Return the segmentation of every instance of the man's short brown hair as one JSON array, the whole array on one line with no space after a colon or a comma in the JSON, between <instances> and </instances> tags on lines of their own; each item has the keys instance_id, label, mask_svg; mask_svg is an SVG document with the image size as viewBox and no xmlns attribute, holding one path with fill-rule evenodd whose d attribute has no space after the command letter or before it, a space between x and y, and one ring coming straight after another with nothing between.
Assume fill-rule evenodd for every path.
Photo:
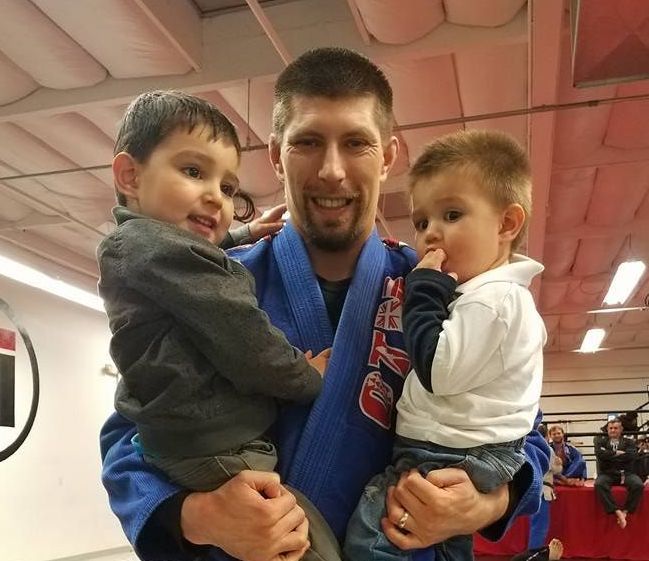
<instances>
[{"instance_id":1,"label":"man's short brown hair","mask_svg":"<svg viewBox=\"0 0 649 561\"><path fill-rule=\"evenodd\" d=\"M279 75L275 84L273 112L273 132L280 140L291 117L293 99L298 96L340 99L351 97L373 96L376 100L376 118L383 140L387 140L391 133L393 124L393 103L392 90L388 81L382 70L364 56L352 50L335 47L326 47L308 51L289 64Z\"/></svg>"}]
</instances>

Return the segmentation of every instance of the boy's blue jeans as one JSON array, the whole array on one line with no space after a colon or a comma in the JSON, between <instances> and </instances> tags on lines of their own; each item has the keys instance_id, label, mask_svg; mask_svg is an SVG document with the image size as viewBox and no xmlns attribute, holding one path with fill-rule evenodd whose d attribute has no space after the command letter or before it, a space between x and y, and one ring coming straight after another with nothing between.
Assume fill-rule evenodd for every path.
<instances>
[{"instance_id":1,"label":"boy's blue jeans","mask_svg":"<svg viewBox=\"0 0 649 561\"><path fill-rule=\"evenodd\" d=\"M468 561L473 559L472 536L456 536L429 549L404 551L392 544L381 530L380 521L386 514L385 502L388 487L397 483L401 473L417 468L424 477L432 470L448 467L457 467L465 470L476 487L481 492L486 493L511 480L526 460L522 450L525 439L499 444L491 444L465 449L451 448L396 436L393 454L393 464L382 473L374 477L366 487L348 526L344 550L345 561L413 561L417 560L454 561Z\"/></svg>"}]
</instances>

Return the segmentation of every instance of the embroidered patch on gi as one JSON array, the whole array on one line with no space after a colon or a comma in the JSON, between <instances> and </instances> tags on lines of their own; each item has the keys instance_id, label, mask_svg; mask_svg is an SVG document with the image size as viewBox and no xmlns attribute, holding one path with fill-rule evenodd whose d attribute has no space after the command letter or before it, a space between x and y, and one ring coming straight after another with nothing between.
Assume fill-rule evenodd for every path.
<instances>
[{"instance_id":1,"label":"embroidered patch on gi","mask_svg":"<svg viewBox=\"0 0 649 561\"><path fill-rule=\"evenodd\" d=\"M369 373L365 378L361 391L359 399L359 404L362 412L368 417L385 429L389 429L391 425L392 413L394 402L394 396L392 388L384 382L380 372L375 371Z\"/></svg>"},{"instance_id":2,"label":"embroidered patch on gi","mask_svg":"<svg viewBox=\"0 0 649 561\"><path fill-rule=\"evenodd\" d=\"M372 348L369 359L368 364L375 368L380 368L381 364L387 366L390 370L404 379L410 370L410 361L406 352L399 348L388 345L387 341L386 334L377 330L373 330L373 337Z\"/></svg>"}]
</instances>

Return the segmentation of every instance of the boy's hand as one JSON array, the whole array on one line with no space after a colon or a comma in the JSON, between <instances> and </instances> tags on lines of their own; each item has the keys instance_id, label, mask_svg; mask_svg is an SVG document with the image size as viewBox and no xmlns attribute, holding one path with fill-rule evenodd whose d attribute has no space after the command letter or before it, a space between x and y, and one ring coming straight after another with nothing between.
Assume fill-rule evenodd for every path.
<instances>
[{"instance_id":1,"label":"boy's hand","mask_svg":"<svg viewBox=\"0 0 649 561\"><path fill-rule=\"evenodd\" d=\"M325 371L328 365L329 360L332 352L332 348L327 348L314 357L312 351L309 350L305 352L305 357L311 366L319 372L321 376L324 376Z\"/></svg>"},{"instance_id":2,"label":"boy's hand","mask_svg":"<svg viewBox=\"0 0 649 561\"><path fill-rule=\"evenodd\" d=\"M442 267L447 258L446 253L441 249L435 249L426 253L422 259L414 269L425 268L436 270L442 272ZM454 272L447 272L447 274L457 280L457 274Z\"/></svg>"},{"instance_id":3,"label":"boy's hand","mask_svg":"<svg viewBox=\"0 0 649 561\"><path fill-rule=\"evenodd\" d=\"M249 223L250 238L252 242L256 241L267 235L275 233L283 227L285 221L282 220L282 216L287 210L286 204L283 203L267 210L258 218Z\"/></svg>"}]
</instances>

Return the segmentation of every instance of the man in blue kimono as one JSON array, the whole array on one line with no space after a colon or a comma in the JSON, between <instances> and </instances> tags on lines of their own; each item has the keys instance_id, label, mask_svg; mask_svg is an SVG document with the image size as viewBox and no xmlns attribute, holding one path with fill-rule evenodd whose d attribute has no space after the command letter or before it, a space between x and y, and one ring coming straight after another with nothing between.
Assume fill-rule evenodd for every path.
<instances>
[{"instance_id":1,"label":"man in blue kimono","mask_svg":"<svg viewBox=\"0 0 649 561\"><path fill-rule=\"evenodd\" d=\"M554 425L549 428L550 445L559 459L560 457L562 464L562 473L555 477L555 481L561 483L565 482L565 478L587 479L587 473L586 463L580 451L565 440L565 434L562 427L558 425Z\"/></svg>"},{"instance_id":2,"label":"man in blue kimono","mask_svg":"<svg viewBox=\"0 0 649 561\"><path fill-rule=\"evenodd\" d=\"M392 91L383 73L365 57L346 49L324 48L303 53L280 74L275 87L272 134L269 145L270 160L284 188L291 219L278 235L232 252L255 276L258 302L294 346L317 353L326 348L333 349L320 396L312 406L287 406L282 410L273 436L279 451L278 474L244 471L216 490L204 493L183 491L142 460L131 443L135 427L115 413L102 429L103 480L113 509L139 556L146 561L237 558L246 561L298 561L308 546L306 519L283 481L305 494L319 509L339 539L343 539L347 522L368 479L385 468L391 457L395 407L409 366L400 323L404 278L416 262L414 252L398 243L382 241L376 233L375 220L380 187L397 157L399 143L392 133ZM493 540L500 537L514 516L536 512L540 502L542 476L548 466L548 454L538 433L531 434L525 448L528 460L510 485L480 495L463 471L451 468L430 473L425 479L417 473L406 474L388 496L386 536L403 549L424 548L454 535L479 531ZM402 533L397 525L407 511L416 531ZM417 558L433 561L434 551L422 549Z\"/></svg>"}]
</instances>

